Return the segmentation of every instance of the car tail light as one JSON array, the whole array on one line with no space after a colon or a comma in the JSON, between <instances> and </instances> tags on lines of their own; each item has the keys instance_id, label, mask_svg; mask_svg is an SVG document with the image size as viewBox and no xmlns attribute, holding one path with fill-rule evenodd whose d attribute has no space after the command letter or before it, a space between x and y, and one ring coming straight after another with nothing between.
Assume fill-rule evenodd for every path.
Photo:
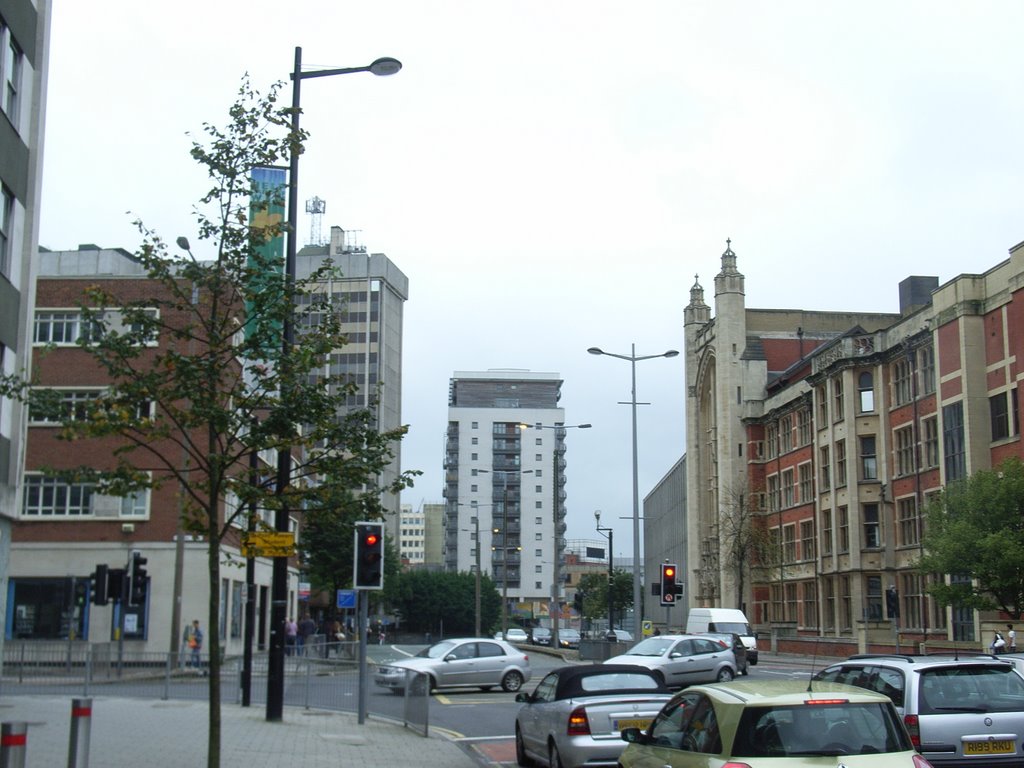
<instances>
[{"instance_id":1,"label":"car tail light","mask_svg":"<svg viewBox=\"0 0 1024 768\"><path fill-rule=\"evenodd\" d=\"M921 746L921 741L918 715L904 715L904 723L911 739L912 744L914 747L919 749Z\"/></svg>"},{"instance_id":2,"label":"car tail light","mask_svg":"<svg viewBox=\"0 0 1024 768\"><path fill-rule=\"evenodd\" d=\"M567 726L567 735L571 736L590 735L591 732L585 708L581 707L577 707L569 715Z\"/></svg>"},{"instance_id":3,"label":"car tail light","mask_svg":"<svg viewBox=\"0 0 1024 768\"><path fill-rule=\"evenodd\" d=\"M919 755L913 755L913 760L914 768L932 768L932 764L923 757Z\"/></svg>"},{"instance_id":4,"label":"car tail light","mask_svg":"<svg viewBox=\"0 0 1024 768\"><path fill-rule=\"evenodd\" d=\"M728 762L723 765L722 768L751 768L748 763L732 762Z\"/></svg>"},{"instance_id":5,"label":"car tail light","mask_svg":"<svg viewBox=\"0 0 1024 768\"><path fill-rule=\"evenodd\" d=\"M848 703L848 699L838 698L840 699L809 699L804 702L807 705L831 705L844 704Z\"/></svg>"}]
</instances>

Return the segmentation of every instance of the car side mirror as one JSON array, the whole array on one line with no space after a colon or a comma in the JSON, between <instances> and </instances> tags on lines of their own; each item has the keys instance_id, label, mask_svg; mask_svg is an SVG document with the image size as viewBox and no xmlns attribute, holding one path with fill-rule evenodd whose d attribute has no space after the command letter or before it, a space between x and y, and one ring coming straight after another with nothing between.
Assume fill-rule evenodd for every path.
<instances>
[{"instance_id":1,"label":"car side mirror","mask_svg":"<svg viewBox=\"0 0 1024 768\"><path fill-rule=\"evenodd\" d=\"M518 703L528 703L532 702L532 694L525 692L521 692L516 695L515 700Z\"/></svg>"},{"instance_id":2,"label":"car side mirror","mask_svg":"<svg viewBox=\"0 0 1024 768\"><path fill-rule=\"evenodd\" d=\"M620 735L622 740L628 743L644 743L643 733L640 728L631 727L622 730Z\"/></svg>"},{"instance_id":3,"label":"car side mirror","mask_svg":"<svg viewBox=\"0 0 1024 768\"><path fill-rule=\"evenodd\" d=\"M453 654L448 654L450 655L445 656L443 660L445 662L450 662L456 660L456 656Z\"/></svg>"}]
</instances>

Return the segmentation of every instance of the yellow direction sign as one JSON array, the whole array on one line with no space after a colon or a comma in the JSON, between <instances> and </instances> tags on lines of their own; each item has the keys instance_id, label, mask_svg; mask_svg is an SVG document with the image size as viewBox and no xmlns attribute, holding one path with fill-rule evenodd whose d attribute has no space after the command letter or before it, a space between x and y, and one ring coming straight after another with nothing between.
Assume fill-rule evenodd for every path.
<instances>
[{"instance_id":1,"label":"yellow direction sign","mask_svg":"<svg viewBox=\"0 0 1024 768\"><path fill-rule=\"evenodd\" d=\"M242 553L244 557L289 557L295 555L295 547L294 534L290 532L256 532L243 534Z\"/></svg>"}]
</instances>

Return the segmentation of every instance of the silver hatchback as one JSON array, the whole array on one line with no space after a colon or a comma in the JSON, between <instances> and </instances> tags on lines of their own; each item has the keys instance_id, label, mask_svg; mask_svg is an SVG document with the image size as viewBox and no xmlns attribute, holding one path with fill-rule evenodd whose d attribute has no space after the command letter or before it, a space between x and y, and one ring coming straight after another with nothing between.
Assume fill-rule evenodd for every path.
<instances>
[{"instance_id":1,"label":"silver hatchback","mask_svg":"<svg viewBox=\"0 0 1024 768\"><path fill-rule=\"evenodd\" d=\"M990 657L860 655L830 666L815 675L814 679L829 683L844 683L883 693L891 699L902 717L915 747L935 768L977 765L987 768L1024 765L1024 679L1010 662Z\"/></svg>"},{"instance_id":2,"label":"silver hatchback","mask_svg":"<svg viewBox=\"0 0 1024 768\"><path fill-rule=\"evenodd\" d=\"M415 656L381 665L376 670L374 677L375 684L401 694L407 685L407 672L410 670L428 675L431 689L448 688L479 688L487 691L498 686L508 692L516 692L532 677L528 656L505 641L483 638L460 638L444 640L426 648Z\"/></svg>"},{"instance_id":3,"label":"silver hatchback","mask_svg":"<svg viewBox=\"0 0 1024 768\"><path fill-rule=\"evenodd\" d=\"M604 663L613 664L632 664L646 667L655 672L667 687L684 687L695 683L726 682L733 680L737 673L736 659L732 650L720 641L707 637L688 635L662 635L645 638L623 654L610 658Z\"/></svg>"}]
</instances>

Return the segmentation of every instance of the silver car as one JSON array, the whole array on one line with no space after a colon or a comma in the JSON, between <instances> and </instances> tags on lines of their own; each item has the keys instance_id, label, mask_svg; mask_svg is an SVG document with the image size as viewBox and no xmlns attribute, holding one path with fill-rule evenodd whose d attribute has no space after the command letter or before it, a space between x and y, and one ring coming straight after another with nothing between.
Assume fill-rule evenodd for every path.
<instances>
[{"instance_id":1,"label":"silver car","mask_svg":"<svg viewBox=\"0 0 1024 768\"><path fill-rule=\"evenodd\" d=\"M659 675L666 686L677 688L699 683L732 681L737 673L737 664L733 651L722 643L707 637L686 635L661 635L646 638L631 648L624 654L610 658L604 663L613 664L633 664L647 667Z\"/></svg>"},{"instance_id":2,"label":"silver car","mask_svg":"<svg viewBox=\"0 0 1024 768\"><path fill-rule=\"evenodd\" d=\"M554 768L613 766L626 745L619 735L624 728L646 728L661 708L673 696L651 671L642 667L624 665L589 664L560 667L545 675L532 693L520 692L515 700L523 704L516 717L515 734L517 765L528 766L539 760Z\"/></svg>"},{"instance_id":3,"label":"silver car","mask_svg":"<svg viewBox=\"0 0 1024 768\"><path fill-rule=\"evenodd\" d=\"M478 688L487 691L497 686L508 692L518 691L532 676L528 656L505 641L483 638L446 639L424 649L416 656L378 666L374 676L375 684L401 694L406 686L407 672L411 670L429 675L430 690L445 688Z\"/></svg>"}]
</instances>

